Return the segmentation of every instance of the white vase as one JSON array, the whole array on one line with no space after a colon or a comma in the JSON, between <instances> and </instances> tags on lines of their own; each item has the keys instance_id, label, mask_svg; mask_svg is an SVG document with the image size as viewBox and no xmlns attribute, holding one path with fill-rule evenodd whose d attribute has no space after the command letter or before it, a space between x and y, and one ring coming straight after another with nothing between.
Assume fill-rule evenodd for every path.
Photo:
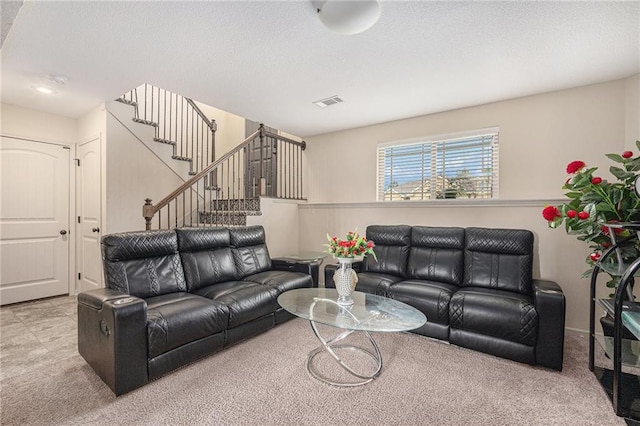
<instances>
[{"instance_id":1,"label":"white vase","mask_svg":"<svg viewBox=\"0 0 640 426\"><path fill-rule=\"evenodd\" d=\"M349 306L353 304L352 294L358 280L356 272L352 268L353 258L337 258L340 265L334 274L333 278L339 296L337 302L339 305Z\"/></svg>"}]
</instances>

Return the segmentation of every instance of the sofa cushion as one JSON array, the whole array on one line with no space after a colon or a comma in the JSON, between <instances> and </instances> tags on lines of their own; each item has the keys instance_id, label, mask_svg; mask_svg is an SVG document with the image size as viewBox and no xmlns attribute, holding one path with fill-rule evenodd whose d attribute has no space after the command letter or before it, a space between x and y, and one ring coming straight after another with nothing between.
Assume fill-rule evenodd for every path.
<instances>
[{"instance_id":1,"label":"sofa cushion","mask_svg":"<svg viewBox=\"0 0 640 426\"><path fill-rule=\"evenodd\" d=\"M230 246L230 237L229 230L225 228L183 228L176 229L179 249L184 271L187 288L189 292L194 292L199 289L212 284L237 279L237 272Z\"/></svg>"},{"instance_id":2,"label":"sofa cushion","mask_svg":"<svg viewBox=\"0 0 640 426\"><path fill-rule=\"evenodd\" d=\"M203 297L182 292L147 298L147 323L148 355L150 359L181 346L223 331L227 328L228 320L228 310L226 306Z\"/></svg>"},{"instance_id":3,"label":"sofa cushion","mask_svg":"<svg viewBox=\"0 0 640 426\"><path fill-rule=\"evenodd\" d=\"M492 288L517 292L527 295L532 295L532 280L533 246L534 239L533 234L527 230L504 229L468 228L465 232L465 277L464 286Z\"/></svg>"},{"instance_id":4,"label":"sofa cushion","mask_svg":"<svg viewBox=\"0 0 640 426\"><path fill-rule=\"evenodd\" d=\"M449 306L452 295L460 288L456 285L438 282L421 280L408 280L395 283L391 285L387 293L388 297L402 302L412 306L424 313L429 323L434 322L445 325L449 325Z\"/></svg>"},{"instance_id":5,"label":"sofa cushion","mask_svg":"<svg viewBox=\"0 0 640 426\"><path fill-rule=\"evenodd\" d=\"M459 286L463 285L464 271L464 228L429 227L413 226L411 233L411 246L408 261L407 274L409 278L434 281L452 284Z\"/></svg>"},{"instance_id":6,"label":"sofa cushion","mask_svg":"<svg viewBox=\"0 0 640 426\"><path fill-rule=\"evenodd\" d=\"M237 228L230 229L230 240L232 248L232 252L238 274L238 279L242 279L247 276L272 269L271 268L271 261L265 241L265 234L262 226L251 226L247 227Z\"/></svg>"},{"instance_id":7,"label":"sofa cushion","mask_svg":"<svg viewBox=\"0 0 640 426\"><path fill-rule=\"evenodd\" d=\"M402 280L400 277L393 275L378 273L367 272L357 273L358 279L355 290L367 293L383 296L387 296L387 291L392 284Z\"/></svg>"},{"instance_id":8,"label":"sofa cushion","mask_svg":"<svg viewBox=\"0 0 640 426\"><path fill-rule=\"evenodd\" d=\"M284 271L275 270L277 271L267 271L245 277L244 280L270 286L274 288L278 291L278 295L286 291L299 288L309 288L313 286L313 281L310 275L298 272Z\"/></svg>"},{"instance_id":9,"label":"sofa cushion","mask_svg":"<svg viewBox=\"0 0 640 426\"><path fill-rule=\"evenodd\" d=\"M107 287L119 291L138 297L144 298L166 294L186 291L186 287L184 275L178 252L177 238L174 231L142 231L107 235L102 238L102 245L103 261Z\"/></svg>"},{"instance_id":10,"label":"sofa cushion","mask_svg":"<svg viewBox=\"0 0 640 426\"><path fill-rule=\"evenodd\" d=\"M467 287L457 291L451 298L449 312L449 319L451 328L459 329L476 333L530 346L535 346L537 339L538 316L531 297L516 292L476 287Z\"/></svg>"},{"instance_id":11,"label":"sofa cushion","mask_svg":"<svg viewBox=\"0 0 640 426\"><path fill-rule=\"evenodd\" d=\"M277 310L279 306L277 302L278 291L273 287L245 281L229 281L204 287L196 291L196 294L211 299L224 305L228 308L229 316L229 328L235 327L261 317L272 313Z\"/></svg>"},{"instance_id":12,"label":"sofa cushion","mask_svg":"<svg viewBox=\"0 0 640 426\"><path fill-rule=\"evenodd\" d=\"M377 261L371 256L365 256L363 267L363 272L374 272L399 276L400 277L406 277L407 266L407 262L411 237L411 227L406 225L372 225L367 227L366 232L366 238L375 243L374 252L376 253Z\"/></svg>"}]
</instances>

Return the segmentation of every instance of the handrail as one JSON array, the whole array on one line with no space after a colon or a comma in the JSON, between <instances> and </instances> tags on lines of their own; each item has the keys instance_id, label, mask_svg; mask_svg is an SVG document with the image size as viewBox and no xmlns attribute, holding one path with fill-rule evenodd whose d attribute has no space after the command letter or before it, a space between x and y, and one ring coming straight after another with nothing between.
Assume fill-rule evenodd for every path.
<instances>
[{"instance_id":1,"label":"handrail","mask_svg":"<svg viewBox=\"0 0 640 426\"><path fill-rule=\"evenodd\" d=\"M260 133L260 130L257 130L240 144L235 148L227 153L203 170L181 185L155 205L154 206L154 214L159 210L164 207L177 195L183 192L208 173L215 167L216 167L224 161L231 157L232 155L241 150L257 137ZM150 199L146 199L147 200L151 201Z\"/></svg>"},{"instance_id":2,"label":"handrail","mask_svg":"<svg viewBox=\"0 0 640 426\"><path fill-rule=\"evenodd\" d=\"M189 216L192 222L194 212L215 215L219 215L222 210L227 212L239 210L238 205L246 205L246 200L255 196L255 193L283 198L302 199L302 176L301 172L302 162L301 151L306 150L306 142L301 142L267 131L262 123L259 128L236 147L204 168L154 205L151 199L144 199L143 212L147 229L151 229L151 221L158 212L173 203L173 211L168 211L167 217L172 217L177 224L180 214L183 222ZM227 207L207 210L207 195L208 191L216 191L215 200L209 196L209 203ZM217 184L219 178L223 182L221 187ZM177 201L180 196L182 201L180 206Z\"/></svg>"},{"instance_id":3,"label":"handrail","mask_svg":"<svg viewBox=\"0 0 640 426\"><path fill-rule=\"evenodd\" d=\"M209 127L211 131L215 132L217 129L217 125L213 119L210 120L202 111L192 99L185 97L185 99L190 106L196 111L205 123Z\"/></svg>"}]
</instances>

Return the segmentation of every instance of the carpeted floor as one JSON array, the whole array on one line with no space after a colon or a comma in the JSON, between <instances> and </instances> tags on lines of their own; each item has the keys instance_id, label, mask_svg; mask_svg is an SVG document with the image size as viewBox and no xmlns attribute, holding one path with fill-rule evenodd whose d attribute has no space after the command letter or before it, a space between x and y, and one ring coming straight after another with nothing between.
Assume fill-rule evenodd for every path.
<instances>
[{"instance_id":1,"label":"carpeted floor","mask_svg":"<svg viewBox=\"0 0 640 426\"><path fill-rule=\"evenodd\" d=\"M370 384L355 388L336 388L313 379L305 369L306 354L318 344L307 321L296 319L254 338L174 372L133 392L116 398L78 354L51 365L35 367L30 372L3 379L0 383L0 424L5 425L91 425L95 424L152 425L172 424L235 425L514 425L621 425L625 422L613 413L610 403L593 375L587 368L587 339L576 335L567 336L565 347L565 369L561 373L525 365L440 343L416 335L400 333L375 333L383 355L384 365L381 376ZM330 374L341 374L330 359L320 358L317 366Z\"/></svg>"}]
</instances>

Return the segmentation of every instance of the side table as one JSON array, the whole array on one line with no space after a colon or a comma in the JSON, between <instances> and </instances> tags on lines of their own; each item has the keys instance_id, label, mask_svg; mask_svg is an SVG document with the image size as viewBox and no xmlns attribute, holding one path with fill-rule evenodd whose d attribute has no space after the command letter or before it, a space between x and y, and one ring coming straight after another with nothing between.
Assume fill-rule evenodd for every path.
<instances>
[{"instance_id":1,"label":"side table","mask_svg":"<svg viewBox=\"0 0 640 426\"><path fill-rule=\"evenodd\" d=\"M280 262L285 264L291 264L293 269L293 264L307 264L309 269L308 271L312 278L313 282L313 286L317 288L319 284L319 269L323 261L328 255L327 253L311 251L300 251L302 252L287 255L272 259L272 261Z\"/></svg>"},{"instance_id":2,"label":"side table","mask_svg":"<svg viewBox=\"0 0 640 426\"><path fill-rule=\"evenodd\" d=\"M638 368L640 364L640 341L631 338L640 334L640 306L636 303L632 288L634 277L640 272L640 258L626 264L621 253L624 245L640 237L640 223L603 223L609 230L612 245L600 258L594 266L591 277L590 300L589 369L595 374L612 403L614 412L619 416L635 420L640 419L640 377L634 374L622 372L622 365ZM613 299L596 299L597 276L602 271L619 278ZM595 312L597 302L613 320L613 335L600 335L595 333ZM595 342L597 341L614 364L611 369L595 365ZM616 230L626 230L632 235L620 241L616 240Z\"/></svg>"}]
</instances>

